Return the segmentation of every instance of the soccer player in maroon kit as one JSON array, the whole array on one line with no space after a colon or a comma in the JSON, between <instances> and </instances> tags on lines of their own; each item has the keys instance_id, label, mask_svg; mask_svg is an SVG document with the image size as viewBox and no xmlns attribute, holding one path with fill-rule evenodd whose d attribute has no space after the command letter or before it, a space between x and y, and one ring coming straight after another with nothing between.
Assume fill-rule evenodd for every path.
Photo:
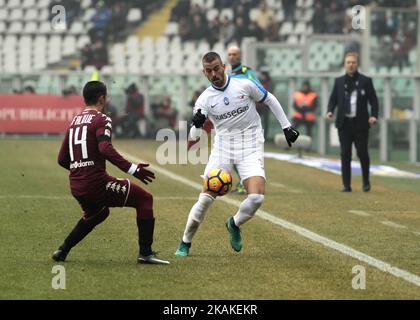
<instances>
[{"instance_id":1,"label":"soccer player in maroon kit","mask_svg":"<svg viewBox=\"0 0 420 320\"><path fill-rule=\"evenodd\" d=\"M145 168L149 164L133 164L124 159L114 148L111 142L112 132L112 120L103 113L107 100L107 87L100 81L90 81L84 86L83 95L86 106L83 112L75 116L68 129L58 157L58 162L61 166L70 171L70 186L72 195L76 198L84 212L82 217L52 257L56 261L65 261L70 250L93 230L95 226L103 222L109 216L109 207L134 207L137 212L137 223L139 235L139 263L162 264L169 264L169 262L158 258L152 248L155 220L153 214L153 199L152 195L140 187L132 183L127 179L119 179L109 176L106 171L105 160L109 161L123 171L132 175L144 183L152 182L155 177L154 173Z\"/></svg>"}]
</instances>

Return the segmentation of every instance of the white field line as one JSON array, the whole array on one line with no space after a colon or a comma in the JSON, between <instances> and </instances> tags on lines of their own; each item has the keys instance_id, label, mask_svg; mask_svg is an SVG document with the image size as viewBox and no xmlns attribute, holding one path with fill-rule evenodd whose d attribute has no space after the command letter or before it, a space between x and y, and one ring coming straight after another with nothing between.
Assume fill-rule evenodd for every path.
<instances>
[{"instance_id":1,"label":"white field line","mask_svg":"<svg viewBox=\"0 0 420 320\"><path fill-rule=\"evenodd\" d=\"M356 215L361 216L367 217L365 216L370 216L370 214L365 211L359 210L350 210L347 212L352 213Z\"/></svg>"},{"instance_id":2,"label":"white field line","mask_svg":"<svg viewBox=\"0 0 420 320\"><path fill-rule=\"evenodd\" d=\"M302 193L302 191L294 188L291 188L281 183L273 182L269 182L269 185L271 185L275 187L286 189L288 189L286 190L292 193Z\"/></svg>"},{"instance_id":3,"label":"white field line","mask_svg":"<svg viewBox=\"0 0 420 320\"><path fill-rule=\"evenodd\" d=\"M410 210L405 210L407 211L401 210L402 211L396 210L369 210L369 212L376 213L401 213L399 214L406 213L414 213L412 214L418 213L418 211Z\"/></svg>"},{"instance_id":4,"label":"white field line","mask_svg":"<svg viewBox=\"0 0 420 320\"><path fill-rule=\"evenodd\" d=\"M403 225L395 223L391 221L381 221L382 224L387 226L399 229L406 229L407 227Z\"/></svg>"},{"instance_id":5,"label":"white field line","mask_svg":"<svg viewBox=\"0 0 420 320\"><path fill-rule=\"evenodd\" d=\"M277 217L261 209L257 212L257 216L272 223L297 233L302 236L314 242L317 242L321 244L367 264L389 274L402 279L410 283L420 287L420 277L405 270L393 266L387 263L340 243L320 235L305 228L301 227L286 220ZM154 171L178 182L186 185L198 190L202 190L202 184L196 183L179 175L161 167L153 164L151 167ZM239 207L240 201L233 199L228 196L220 197L220 201ZM122 153L125 157L134 162L138 163L143 162L148 162L127 153Z\"/></svg>"},{"instance_id":6,"label":"white field line","mask_svg":"<svg viewBox=\"0 0 420 320\"><path fill-rule=\"evenodd\" d=\"M52 200L66 200L73 199L73 197L69 196L59 196L33 195L0 195L0 199L33 199Z\"/></svg>"}]
</instances>

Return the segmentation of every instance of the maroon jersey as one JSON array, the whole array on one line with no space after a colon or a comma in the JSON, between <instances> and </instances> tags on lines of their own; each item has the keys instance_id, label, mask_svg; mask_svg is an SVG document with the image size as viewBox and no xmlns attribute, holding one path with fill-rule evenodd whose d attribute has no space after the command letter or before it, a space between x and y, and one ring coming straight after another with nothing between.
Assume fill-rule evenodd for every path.
<instances>
[{"instance_id":1,"label":"maroon jersey","mask_svg":"<svg viewBox=\"0 0 420 320\"><path fill-rule=\"evenodd\" d=\"M133 165L123 158L114 148L111 143L112 133L112 120L104 114L94 109L86 109L81 113L74 117L67 131L59 153L58 160L59 164L70 171L70 185L73 196L80 196L93 194L99 190L102 190L109 181L111 177L106 173L106 160L108 160L126 173Z\"/></svg>"}]
</instances>

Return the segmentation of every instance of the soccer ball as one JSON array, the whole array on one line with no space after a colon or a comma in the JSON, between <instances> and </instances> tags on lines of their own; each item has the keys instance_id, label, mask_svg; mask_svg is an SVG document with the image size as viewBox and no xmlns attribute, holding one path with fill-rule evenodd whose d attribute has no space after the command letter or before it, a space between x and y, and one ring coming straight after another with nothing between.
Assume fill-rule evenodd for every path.
<instances>
[{"instance_id":1,"label":"soccer ball","mask_svg":"<svg viewBox=\"0 0 420 320\"><path fill-rule=\"evenodd\" d=\"M231 173L223 169L212 169L206 176L204 180L204 185L206 190L211 191L216 193L220 196L224 195L230 191L232 184L232 178Z\"/></svg>"}]
</instances>

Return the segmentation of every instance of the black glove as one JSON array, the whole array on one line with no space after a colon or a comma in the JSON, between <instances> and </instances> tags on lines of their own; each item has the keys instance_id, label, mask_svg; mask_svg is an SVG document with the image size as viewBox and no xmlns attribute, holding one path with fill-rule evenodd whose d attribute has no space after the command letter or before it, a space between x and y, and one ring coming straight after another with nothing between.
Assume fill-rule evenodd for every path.
<instances>
[{"instance_id":1,"label":"black glove","mask_svg":"<svg viewBox=\"0 0 420 320\"><path fill-rule=\"evenodd\" d=\"M155 174L147 169L144 168L149 166L149 164L138 164L137 168L133 175L135 177L147 185L149 183L147 182L152 182L153 179L155 179Z\"/></svg>"},{"instance_id":2,"label":"black glove","mask_svg":"<svg viewBox=\"0 0 420 320\"><path fill-rule=\"evenodd\" d=\"M202 128L204 123L206 119L206 116L201 113L201 109L198 109L198 110L194 115L192 119L192 121L193 125L197 128Z\"/></svg>"},{"instance_id":3,"label":"black glove","mask_svg":"<svg viewBox=\"0 0 420 320\"><path fill-rule=\"evenodd\" d=\"M292 146L292 142L293 144L297 139L299 135L299 132L295 129L293 127L290 127L283 129L286 140L290 148Z\"/></svg>"}]
</instances>

